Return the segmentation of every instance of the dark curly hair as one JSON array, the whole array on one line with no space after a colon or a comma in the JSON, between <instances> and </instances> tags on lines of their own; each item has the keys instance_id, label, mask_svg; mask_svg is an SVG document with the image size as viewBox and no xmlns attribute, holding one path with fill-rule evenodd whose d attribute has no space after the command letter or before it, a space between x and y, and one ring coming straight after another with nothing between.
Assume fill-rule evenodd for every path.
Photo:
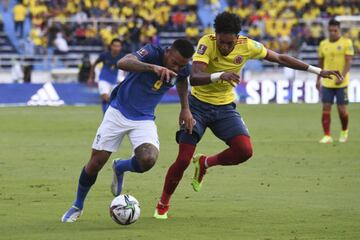
<instances>
[{"instance_id":1,"label":"dark curly hair","mask_svg":"<svg viewBox=\"0 0 360 240\"><path fill-rule=\"evenodd\" d=\"M194 53L194 48L192 44L189 40L183 39L178 39L174 41L171 47L174 49L175 49L185 58L191 58Z\"/></svg>"},{"instance_id":2,"label":"dark curly hair","mask_svg":"<svg viewBox=\"0 0 360 240\"><path fill-rule=\"evenodd\" d=\"M216 16L214 24L215 32L218 33L226 33L235 34L237 35L241 30L241 21L239 17L235 14L227 12L222 12Z\"/></svg>"}]
</instances>

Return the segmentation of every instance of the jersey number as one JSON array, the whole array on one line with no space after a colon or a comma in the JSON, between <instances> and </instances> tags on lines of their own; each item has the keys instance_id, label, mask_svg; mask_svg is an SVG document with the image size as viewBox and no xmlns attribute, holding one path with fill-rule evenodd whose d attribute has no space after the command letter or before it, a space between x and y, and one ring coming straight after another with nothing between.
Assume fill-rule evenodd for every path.
<instances>
[{"instance_id":1,"label":"jersey number","mask_svg":"<svg viewBox=\"0 0 360 240\"><path fill-rule=\"evenodd\" d=\"M163 85L163 81L159 80L158 80L154 83L153 88L153 90L156 91L158 91L161 87Z\"/></svg>"}]
</instances>

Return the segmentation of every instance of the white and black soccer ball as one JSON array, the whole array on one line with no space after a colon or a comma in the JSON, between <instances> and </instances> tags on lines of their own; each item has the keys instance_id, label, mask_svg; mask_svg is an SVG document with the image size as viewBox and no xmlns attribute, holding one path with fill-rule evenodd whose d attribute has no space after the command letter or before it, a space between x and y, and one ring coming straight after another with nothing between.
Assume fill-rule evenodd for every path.
<instances>
[{"instance_id":1,"label":"white and black soccer ball","mask_svg":"<svg viewBox=\"0 0 360 240\"><path fill-rule=\"evenodd\" d=\"M140 205L137 199L131 195L125 194L124 195L120 195L114 198L111 203L109 209L111 218L117 223L123 225L127 225L131 224L135 222L139 219L140 215Z\"/></svg>"}]
</instances>

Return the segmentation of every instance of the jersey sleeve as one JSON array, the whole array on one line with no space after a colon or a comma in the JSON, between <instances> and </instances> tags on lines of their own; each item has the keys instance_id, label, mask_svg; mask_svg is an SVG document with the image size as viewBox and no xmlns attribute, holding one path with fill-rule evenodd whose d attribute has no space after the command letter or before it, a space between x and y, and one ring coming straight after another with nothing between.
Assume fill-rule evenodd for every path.
<instances>
[{"instance_id":1,"label":"jersey sleeve","mask_svg":"<svg viewBox=\"0 0 360 240\"><path fill-rule=\"evenodd\" d=\"M138 51L131 53L135 56L141 61L144 62L151 63L151 61L157 57L157 53L154 47L150 44L146 44L145 46L141 48Z\"/></svg>"},{"instance_id":2,"label":"jersey sleeve","mask_svg":"<svg viewBox=\"0 0 360 240\"><path fill-rule=\"evenodd\" d=\"M350 56L354 55L354 49L353 44L351 39L348 39L345 49L345 55L352 55Z\"/></svg>"},{"instance_id":3,"label":"jersey sleeve","mask_svg":"<svg viewBox=\"0 0 360 240\"><path fill-rule=\"evenodd\" d=\"M264 46L264 45L259 42L249 39L248 38L247 45L248 43L249 57L251 59L261 59L265 58L267 54L267 50Z\"/></svg>"},{"instance_id":4,"label":"jersey sleeve","mask_svg":"<svg viewBox=\"0 0 360 240\"><path fill-rule=\"evenodd\" d=\"M199 40L198 46L197 44L197 49L193 57L193 61L195 62L196 61L204 62L204 63L208 64L210 59L211 45L211 40L210 40L208 35L204 36Z\"/></svg>"}]
</instances>

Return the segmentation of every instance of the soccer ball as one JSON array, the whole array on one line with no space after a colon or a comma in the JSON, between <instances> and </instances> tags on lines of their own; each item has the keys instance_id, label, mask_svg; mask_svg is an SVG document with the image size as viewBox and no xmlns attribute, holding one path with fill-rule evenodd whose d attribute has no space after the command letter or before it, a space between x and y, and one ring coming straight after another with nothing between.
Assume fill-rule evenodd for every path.
<instances>
[{"instance_id":1,"label":"soccer ball","mask_svg":"<svg viewBox=\"0 0 360 240\"><path fill-rule=\"evenodd\" d=\"M111 218L117 223L123 225L128 225L133 223L137 221L140 216L140 206L138 200L134 197L130 195L126 194L122 195L120 195L114 198L111 203L109 209Z\"/></svg>"}]
</instances>

